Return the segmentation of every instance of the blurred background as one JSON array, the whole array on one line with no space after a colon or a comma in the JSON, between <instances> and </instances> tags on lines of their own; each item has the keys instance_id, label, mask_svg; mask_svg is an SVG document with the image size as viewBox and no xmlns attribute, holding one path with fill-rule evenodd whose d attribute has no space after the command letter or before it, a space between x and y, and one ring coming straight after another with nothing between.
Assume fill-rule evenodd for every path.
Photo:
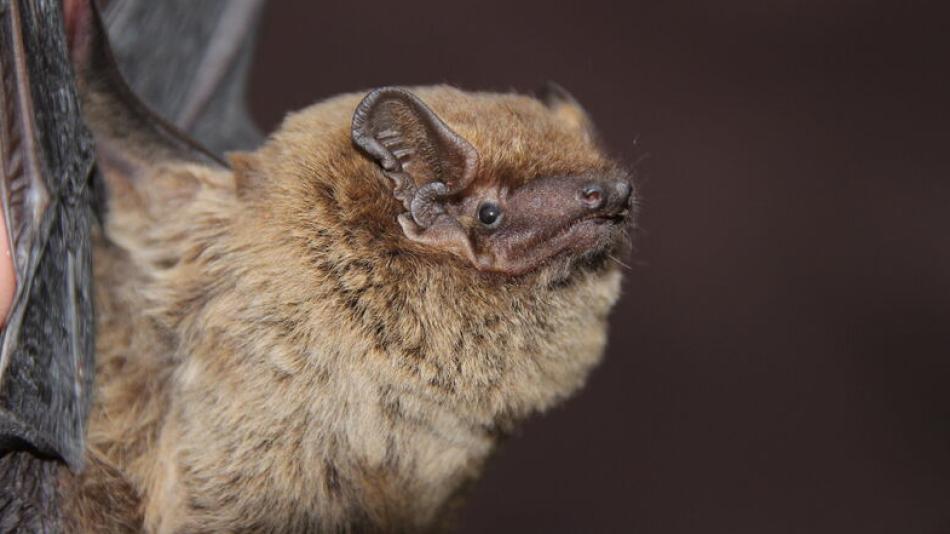
<instances>
[{"instance_id":1,"label":"blurred background","mask_svg":"<svg viewBox=\"0 0 950 534\"><path fill-rule=\"evenodd\" d=\"M938 2L743 0L691 3L588 0L572 7L548 1L381 2L271 1L264 12L252 77L253 114L268 131L287 113L334 94L384 85L449 83L468 89L530 92L550 78L567 87L590 112L611 150L636 168L642 197L641 229L621 304L614 314L608 356L579 397L529 424L503 446L461 516L461 532L812 533L950 533L950 205L947 10Z\"/></svg>"}]
</instances>

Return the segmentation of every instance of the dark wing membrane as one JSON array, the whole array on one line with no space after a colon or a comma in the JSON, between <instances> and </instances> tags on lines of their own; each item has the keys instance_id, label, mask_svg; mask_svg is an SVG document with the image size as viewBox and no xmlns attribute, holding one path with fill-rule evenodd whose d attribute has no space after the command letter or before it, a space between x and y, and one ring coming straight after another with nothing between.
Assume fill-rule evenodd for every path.
<instances>
[{"instance_id":1,"label":"dark wing membrane","mask_svg":"<svg viewBox=\"0 0 950 534\"><path fill-rule=\"evenodd\" d=\"M113 52L123 76L135 92L150 108L217 154L231 150L255 148L263 139L246 110L246 80L253 50L255 32L264 0L110 0L103 14Z\"/></svg>"},{"instance_id":2,"label":"dark wing membrane","mask_svg":"<svg viewBox=\"0 0 950 534\"><path fill-rule=\"evenodd\" d=\"M57 530L54 498L56 465L51 459L61 459L74 469L81 467L84 439L84 423L90 399L93 364L90 235L91 206L90 175L94 160L91 135L83 125L64 34L59 1L0 0L0 199L7 219L17 281L15 301L0 341L0 531L42 531Z\"/></svg>"},{"instance_id":3,"label":"dark wing membrane","mask_svg":"<svg viewBox=\"0 0 950 534\"><path fill-rule=\"evenodd\" d=\"M0 532L57 532L63 530L56 486L61 461L76 471L82 466L85 418L89 407L93 371L93 320L89 225L93 216L90 180L94 158L91 135L81 121L74 67L83 88L85 119L98 125L96 137L101 149L121 163L147 164L155 159L177 159L215 165L219 160L151 115L128 91L117 74L90 1L68 2L71 38L82 45L73 49L72 66L63 28L62 3L56 0L0 0L0 202L7 220L17 280L14 306L0 337ZM197 136L215 152L255 146L261 139L244 106L244 84L253 44L251 37L263 0L113 0L109 5L110 30L117 43L118 56L135 89L172 122Z\"/></svg>"}]
</instances>

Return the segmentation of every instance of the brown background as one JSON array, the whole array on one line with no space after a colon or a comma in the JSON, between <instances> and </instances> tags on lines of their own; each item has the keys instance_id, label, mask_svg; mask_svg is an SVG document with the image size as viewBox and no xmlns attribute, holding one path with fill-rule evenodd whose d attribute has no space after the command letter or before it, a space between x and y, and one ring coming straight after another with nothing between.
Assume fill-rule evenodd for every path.
<instances>
[{"instance_id":1,"label":"brown background","mask_svg":"<svg viewBox=\"0 0 950 534\"><path fill-rule=\"evenodd\" d=\"M948 22L937 3L736 0L698 3L687 9L669 3L590 0L573 7L547 1L407 2L299 1L272 1L265 14L252 89L256 117L270 130L285 112L337 93L383 85L447 82L467 88L530 91L549 78L569 88L589 110L616 154L637 165L643 198L642 231L622 303L614 315L609 356L579 398L530 424L499 453L463 515L462 532L809 533L950 533L950 209L947 118Z\"/></svg>"}]
</instances>

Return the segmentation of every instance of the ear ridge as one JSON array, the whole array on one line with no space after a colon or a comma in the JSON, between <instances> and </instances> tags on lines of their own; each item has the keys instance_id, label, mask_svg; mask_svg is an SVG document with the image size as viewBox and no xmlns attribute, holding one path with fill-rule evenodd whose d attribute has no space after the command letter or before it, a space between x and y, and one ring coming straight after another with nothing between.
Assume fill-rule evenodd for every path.
<instances>
[{"instance_id":1,"label":"ear ridge","mask_svg":"<svg viewBox=\"0 0 950 534\"><path fill-rule=\"evenodd\" d=\"M404 204L419 224L425 225L432 219L424 213L431 213L439 199L455 194L465 189L474 179L478 164L478 153L471 144L452 130L420 99L410 91L399 87L383 87L372 91L361 101L354 112L351 133L354 144L375 160L394 184L394 196ZM431 194L435 191L430 185L435 183L442 183L437 195ZM423 211L420 195L423 191L426 202Z\"/></svg>"},{"instance_id":2,"label":"ear ridge","mask_svg":"<svg viewBox=\"0 0 950 534\"><path fill-rule=\"evenodd\" d=\"M590 142L599 143L598 135L589 114L570 92L560 85L552 81L547 81L536 93L537 97L546 107L552 111L559 120L571 126L584 132Z\"/></svg>"}]
</instances>

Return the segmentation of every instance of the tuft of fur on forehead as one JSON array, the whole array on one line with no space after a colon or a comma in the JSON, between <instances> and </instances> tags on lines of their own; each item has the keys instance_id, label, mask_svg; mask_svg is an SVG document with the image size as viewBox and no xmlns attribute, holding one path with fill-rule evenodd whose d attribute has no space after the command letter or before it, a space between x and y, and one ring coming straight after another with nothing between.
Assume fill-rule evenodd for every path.
<instances>
[{"instance_id":1,"label":"tuft of fur on forehead","mask_svg":"<svg viewBox=\"0 0 950 534\"><path fill-rule=\"evenodd\" d=\"M560 174L574 174L611 167L612 163L592 143L588 134L574 121L565 120L537 99L524 95L509 93L465 92L446 85L410 89L455 131L473 145L479 153L484 175L506 181L511 187L516 187L536 177ZM326 151L351 146L349 129L354 109L365 93L354 93L333 98L290 115L268 143L268 150L282 147L309 148L316 161L337 155Z\"/></svg>"}]
</instances>

